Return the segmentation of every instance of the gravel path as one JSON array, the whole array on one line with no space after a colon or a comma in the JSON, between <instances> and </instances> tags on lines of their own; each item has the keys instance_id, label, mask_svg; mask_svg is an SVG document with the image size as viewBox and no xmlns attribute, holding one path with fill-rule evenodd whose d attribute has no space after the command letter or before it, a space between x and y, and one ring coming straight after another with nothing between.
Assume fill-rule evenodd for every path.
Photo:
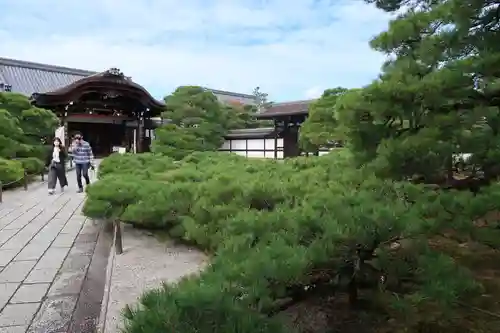
<instances>
[{"instance_id":1,"label":"gravel path","mask_svg":"<svg viewBox=\"0 0 500 333\"><path fill-rule=\"evenodd\" d=\"M101 311L100 332L111 333L117 333L122 324L121 312L127 304L136 305L139 297L146 291L161 286L163 281L174 282L186 275L198 272L202 269L206 261L205 255L198 251L184 246L173 245L172 242L161 242L146 232L135 229L127 225L123 225L122 233L124 251L121 255L110 254L108 264L107 280L103 305Z\"/></svg>"},{"instance_id":2,"label":"gravel path","mask_svg":"<svg viewBox=\"0 0 500 333\"><path fill-rule=\"evenodd\" d=\"M75 174L72 170L68 175L69 186L64 193L48 195L46 183L36 182L29 184L28 191L20 189L5 192L0 207L0 333L31 332L35 333L78 332L94 332L100 311L103 294L107 259L111 242L101 236L102 227L82 215L81 210L86 194L76 194Z\"/></svg>"}]
</instances>

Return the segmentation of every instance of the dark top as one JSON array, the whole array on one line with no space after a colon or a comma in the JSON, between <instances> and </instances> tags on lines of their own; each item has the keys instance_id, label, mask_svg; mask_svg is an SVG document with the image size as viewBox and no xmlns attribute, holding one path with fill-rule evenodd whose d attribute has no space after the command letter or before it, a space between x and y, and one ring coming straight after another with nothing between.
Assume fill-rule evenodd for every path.
<instances>
[{"instance_id":1,"label":"dark top","mask_svg":"<svg viewBox=\"0 0 500 333\"><path fill-rule=\"evenodd\" d=\"M60 162L64 167L65 165L67 154L64 148L65 147L60 147L59 158ZM46 166L48 166L51 164L53 157L53 149L54 148L50 149L48 154L46 158Z\"/></svg>"}]
</instances>

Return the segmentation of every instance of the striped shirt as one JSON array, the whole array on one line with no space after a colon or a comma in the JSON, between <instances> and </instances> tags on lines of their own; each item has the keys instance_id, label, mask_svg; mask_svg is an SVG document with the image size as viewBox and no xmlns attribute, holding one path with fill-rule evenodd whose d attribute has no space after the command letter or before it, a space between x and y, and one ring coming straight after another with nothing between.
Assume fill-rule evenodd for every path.
<instances>
[{"instance_id":1,"label":"striped shirt","mask_svg":"<svg viewBox=\"0 0 500 333\"><path fill-rule=\"evenodd\" d=\"M90 163L94 159L92 149L89 143L83 140L80 141L82 142L73 145L72 149L73 161L76 164L86 164Z\"/></svg>"}]
</instances>

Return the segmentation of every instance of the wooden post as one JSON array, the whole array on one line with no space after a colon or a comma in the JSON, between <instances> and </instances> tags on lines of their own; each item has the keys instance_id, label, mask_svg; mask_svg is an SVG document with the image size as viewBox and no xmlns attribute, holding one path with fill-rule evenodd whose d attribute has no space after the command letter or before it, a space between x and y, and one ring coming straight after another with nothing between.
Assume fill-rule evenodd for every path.
<instances>
[{"instance_id":1,"label":"wooden post","mask_svg":"<svg viewBox=\"0 0 500 333\"><path fill-rule=\"evenodd\" d=\"M278 123L276 119L274 119L274 159L277 160L278 158Z\"/></svg>"},{"instance_id":2,"label":"wooden post","mask_svg":"<svg viewBox=\"0 0 500 333\"><path fill-rule=\"evenodd\" d=\"M44 179L44 170L42 170L41 173L41 180L43 183Z\"/></svg>"},{"instance_id":3,"label":"wooden post","mask_svg":"<svg viewBox=\"0 0 500 333\"><path fill-rule=\"evenodd\" d=\"M3 201L3 185L1 181L0 182L0 203L4 202Z\"/></svg>"},{"instance_id":4,"label":"wooden post","mask_svg":"<svg viewBox=\"0 0 500 333\"><path fill-rule=\"evenodd\" d=\"M144 124L143 120L144 116L144 111L141 111L139 114L137 128L137 145L136 152L138 153L142 153L143 151L144 131Z\"/></svg>"},{"instance_id":5,"label":"wooden post","mask_svg":"<svg viewBox=\"0 0 500 333\"><path fill-rule=\"evenodd\" d=\"M113 220L107 220L109 219L105 220L104 228L105 232L107 232L111 233L112 237L114 237L114 224Z\"/></svg>"},{"instance_id":6,"label":"wooden post","mask_svg":"<svg viewBox=\"0 0 500 333\"><path fill-rule=\"evenodd\" d=\"M71 141L69 137L67 115L67 111L64 111L62 119L62 125L64 128L64 139L63 143L65 147L70 147Z\"/></svg>"},{"instance_id":7,"label":"wooden post","mask_svg":"<svg viewBox=\"0 0 500 333\"><path fill-rule=\"evenodd\" d=\"M114 222L114 226L115 246L115 250L117 254L122 254L123 252L122 235L120 222L119 220L115 220Z\"/></svg>"},{"instance_id":8,"label":"wooden post","mask_svg":"<svg viewBox=\"0 0 500 333\"><path fill-rule=\"evenodd\" d=\"M28 175L26 169L24 169L23 184L24 182L23 186L24 184L24 190L27 191L28 189Z\"/></svg>"}]
</instances>

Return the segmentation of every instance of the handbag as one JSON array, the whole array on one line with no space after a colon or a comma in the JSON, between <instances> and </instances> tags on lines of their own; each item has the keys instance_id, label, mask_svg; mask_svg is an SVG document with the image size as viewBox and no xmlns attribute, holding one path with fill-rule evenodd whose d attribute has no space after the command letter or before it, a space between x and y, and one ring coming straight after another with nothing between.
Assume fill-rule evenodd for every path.
<instances>
[{"instance_id":1,"label":"handbag","mask_svg":"<svg viewBox=\"0 0 500 333\"><path fill-rule=\"evenodd\" d=\"M91 164L89 168L89 177L91 180L95 180L96 178L96 170L95 166Z\"/></svg>"},{"instance_id":2,"label":"handbag","mask_svg":"<svg viewBox=\"0 0 500 333\"><path fill-rule=\"evenodd\" d=\"M56 163L56 162L52 160L49 166L50 169L54 168L55 169L60 169L62 168L62 164L60 163Z\"/></svg>"}]
</instances>

